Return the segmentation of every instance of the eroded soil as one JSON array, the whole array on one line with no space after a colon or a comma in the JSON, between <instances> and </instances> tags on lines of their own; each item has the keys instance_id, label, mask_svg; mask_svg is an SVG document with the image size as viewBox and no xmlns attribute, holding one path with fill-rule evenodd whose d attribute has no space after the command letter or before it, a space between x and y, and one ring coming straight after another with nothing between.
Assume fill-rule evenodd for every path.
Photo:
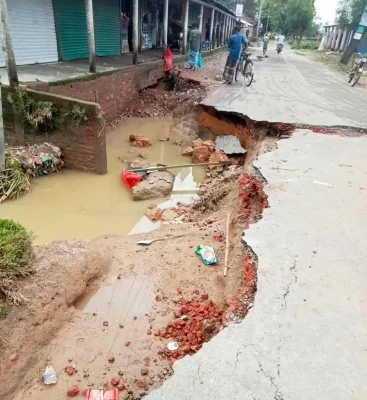
<instances>
[{"instance_id":1,"label":"eroded soil","mask_svg":"<svg viewBox=\"0 0 367 400\"><path fill-rule=\"evenodd\" d=\"M277 139L266 127L255 127L248 121L235 121L234 128L227 119L204 110L205 114L195 118L201 125L201 134L235 134L247 150L247 156L233 156L234 166L207 171L207 178L199 191L200 199L193 207L185 207L184 217L175 218L150 234L127 236L106 236L90 241L72 241L58 242L36 248L36 272L31 278L20 282L20 291L28 300L24 307L15 308L7 318L0 321L1 368L0 397L18 400L66 399L67 390L77 384L80 398L87 388L112 387L115 383L120 389L120 399L138 399L159 386L172 374L172 365L176 360L194 353L229 323L242 320L253 305L256 288L257 258L242 241L243 230L257 221L268 204L264 179L251 165L257 155L274 147ZM199 244L214 246L219 261L217 265L206 266L194 251ZM47 362L51 362L58 375L57 385L45 386L42 382L42 374ZM228 272L224 278L226 252L226 229L229 216ZM135 243L141 239L160 239L145 247ZM174 341L178 347L169 351L167 344ZM231 127L230 131L218 127ZM72 374L65 372L67 366Z\"/></svg>"}]
</instances>

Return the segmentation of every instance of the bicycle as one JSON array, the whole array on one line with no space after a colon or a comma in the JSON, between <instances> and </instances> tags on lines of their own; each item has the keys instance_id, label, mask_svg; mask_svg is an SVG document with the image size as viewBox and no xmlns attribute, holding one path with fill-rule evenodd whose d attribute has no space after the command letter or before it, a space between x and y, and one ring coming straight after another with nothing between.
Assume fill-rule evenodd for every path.
<instances>
[{"instance_id":1,"label":"bicycle","mask_svg":"<svg viewBox=\"0 0 367 400\"><path fill-rule=\"evenodd\" d=\"M364 56L360 53L356 53L354 63L353 62L354 65L349 75L349 82L347 83L350 83L352 87L356 85L358 82L363 73L365 65L367 64L367 58L363 57Z\"/></svg>"},{"instance_id":2,"label":"bicycle","mask_svg":"<svg viewBox=\"0 0 367 400\"><path fill-rule=\"evenodd\" d=\"M251 53L249 52L245 49L243 49L241 53L240 59L237 64L235 75L235 79L236 83L240 74L244 77L245 84L246 86L250 86L254 78L254 66L252 60L250 59Z\"/></svg>"}]
</instances>

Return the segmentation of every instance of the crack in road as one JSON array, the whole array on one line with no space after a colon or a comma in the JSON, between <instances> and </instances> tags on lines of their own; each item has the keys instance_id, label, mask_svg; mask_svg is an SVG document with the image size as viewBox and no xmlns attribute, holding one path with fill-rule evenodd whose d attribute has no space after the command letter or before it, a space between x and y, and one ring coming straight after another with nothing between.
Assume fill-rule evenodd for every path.
<instances>
[{"instance_id":1,"label":"crack in road","mask_svg":"<svg viewBox=\"0 0 367 400\"><path fill-rule=\"evenodd\" d=\"M270 375L266 373L261 364L260 361L257 360L259 367L265 377L270 380L271 386L275 388L274 399L275 400L284 400L283 396L280 391L278 385L274 382L275 380L275 378ZM279 372L279 366L278 368L278 374Z\"/></svg>"},{"instance_id":2,"label":"crack in road","mask_svg":"<svg viewBox=\"0 0 367 400\"><path fill-rule=\"evenodd\" d=\"M237 365L239 361L238 359L239 355L239 354L243 353L238 350L240 349L238 349L236 354L235 369L237 369Z\"/></svg>"}]
</instances>

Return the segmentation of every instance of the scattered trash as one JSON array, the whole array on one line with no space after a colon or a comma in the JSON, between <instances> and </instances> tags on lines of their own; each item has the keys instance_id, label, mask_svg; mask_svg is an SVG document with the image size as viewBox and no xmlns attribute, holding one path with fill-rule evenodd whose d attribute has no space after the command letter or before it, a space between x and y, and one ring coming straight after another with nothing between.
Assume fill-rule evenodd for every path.
<instances>
[{"instance_id":1,"label":"scattered trash","mask_svg":"<svg viewBox=\"0 0 367 400\"><path fill-rule=\"evenodd\" d=\"M111 379L111 383L113 386L117 386L118 385L120 381L120 377L118 376L119 377L114 377Z\"/></svg>"},{"instance_id":2,"label":"scattered trash","mask_svg":"<svg viewBox=\"0 0 367 400\"><path fill-rule=\"evenodd\" d=\"M107 327L108 325L109 327L109 322L108 321L104 321L103 324L103 326Z\"/></svg>"},{"instance_id":3,"label":"scattered trash","mask_svg":"<svg viewBox=\"0 0 367 400\"><path fill-rule=\"evenodd\" d=\"M67 396L69 397L73 397L77 396L80 390L79 389L77 385L74 385L72 388L67 391Z\"/></svg>"},{"instance_id":4,"label":"scattered trash","mask_svg":"<svg viewBox=\"0 0 367 400\"><path fill-rule=\"evenodd\" d=\"M75 368L74 367L69 365L70 366L65 367L65 372L69 374L69 375L73 375L75 371Z\"/></svg>"},{"instance_id":5,"label":"scattered trash","mask_svg":"<svg viewBox=\"0 0 367 400\"><path fill-rule=\"evenodd\" d=\"M131 343L132 342L128 341L126 343L125 341L125 346L128 347L129 347Z\"/></svg>"},{"instance_id":6,"label":"scattered trash","mask_svg":"<svg viewBox=\"0 0 367 400\"><path fill-rule=\"evenodd\" d=\"M178 349L178 347L179 347L177 342L170 342L167 344L167 348L171 351L174 351Z\"/></svg>"},{"instance_id":7,"label":"scattered trash","mask_svg":"<svg viewBox=\"0 0 367 400\"><path fill-rule=\"evenodd\" d=\"M86 400L118 400L118 389L87 389L86 394Z\"/></svg>"},{"instance_id":8,"label":"scattered trash","mask_svg":"<svg viewBox=\"0 0 367 400\"><path fill-rule=\"evenodd\" d=\"M216 255L213 247L209 246L199 245L196 250L195 253L199 254L202 258L203 261L205 265L211 265L219 262L219 260Z\"/></svg>"},{"instance_id":9,"label":"scattered trash","mask_svg":"<svg viewBox=\"0 0 367 400\"><path fill-rule=\"evenodd\" d=\"M180 295L182 295L182 289L181 288L177 288L177 293Z\"/></svg>"},{"instance_id":10,"label":"scattered trash","mask_svg":"<svg viewBox=\"0 0 367 400\"><path fill-rule=\"evenodd\" d=\"M317 181L313 181L313 183L325 186L332 188L333 188L333 185L323 182Z\"/></svg>"},{"instance_id":11,"label":"scattered trash","mask_svg":"<svg viewBox=\"0 0 367 400\"><path fill-rule=\"evenodd\" d=\"M108 362L111 363L113 363L115 361L115 357L112 355L111 354L108 358Z\"/></svg>"},{"instance_id":12,"label":"scattered trash","mask_svg":"<svg viewBox=\"0 0 367 400\"><path fill-rule=\"evenodd\" d=\"M57 377L56 372L50 363L48 366L47 364L45 371L43 375L43 378L44 384L48 385L51 384L56 384L57 382Z\"/></svg>"},{"instance_id":13,"label":"scattered trash","mask_svg":"<svg viewBox=\"0 0 367 400\"><path fill-rule=\"evenodd\" d=\"M131 189L143 180L142 176L133 172L123 170L121 176L121 178L123 182L127 188Z\"/></svg>"}]
</instances>

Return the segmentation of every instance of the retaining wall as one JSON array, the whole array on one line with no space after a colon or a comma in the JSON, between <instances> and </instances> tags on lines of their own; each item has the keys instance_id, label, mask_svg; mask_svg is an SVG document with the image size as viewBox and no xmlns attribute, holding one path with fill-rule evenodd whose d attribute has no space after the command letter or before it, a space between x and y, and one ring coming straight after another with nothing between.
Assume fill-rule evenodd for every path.
<instances>
[{"instance_id":1,"label":"retaining wall","mask_svg":"<svg viewBox=\"0 0 367 400\"><path fill-rule=\"evenodd\" d=\"M103 174L107 172L107 162L105 132L105 122L100 113L100 106L92 102L77 100L67 97L49 93L26 89L27 94L38 101L50 101L56 106L62 116L60 125L57 131L46 134L29 134L25 133L25 136L19 133L19 128L22 129L14 115L12 103L9 99L9 94L15 99L14 89L7 86L2 86L2 95L4 120L5 142L7 146L13 146L21 144L23 136L27 144L37 144L48 142L60 147L62 151L65 167L94 173ZM86 111L87 121L78 126L70 119L70 111L75 104Z\"/></svg>"}]
</instances>

